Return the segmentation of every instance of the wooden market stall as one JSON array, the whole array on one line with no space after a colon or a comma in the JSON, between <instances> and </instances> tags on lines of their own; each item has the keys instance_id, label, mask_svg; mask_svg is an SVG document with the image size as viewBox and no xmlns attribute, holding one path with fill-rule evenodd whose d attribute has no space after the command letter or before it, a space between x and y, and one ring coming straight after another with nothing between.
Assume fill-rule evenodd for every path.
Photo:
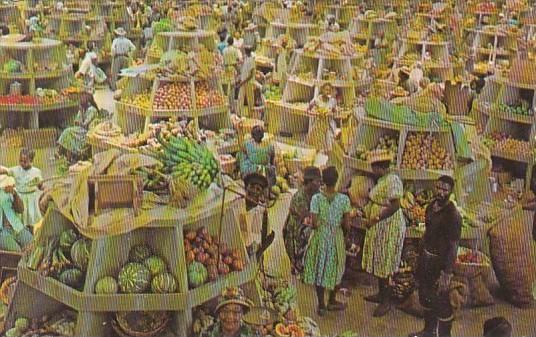
<instances>
[{"instance_id":1,"label":"wooden market stall","mask_svg":"<svg viewBox=\"0 0 536 337\"><path fill-rule=\"evenodd\" d=\"M437 78L443 81L452 76L452 56L449 52L449 48L450 42L438 40L420 39L415 39L411 37L402 39L402 46L399 51L397 65L411 67L417 62L421 62L424 72L431 78Z\"/></svg>"},{"instance_id":2,"label":"wooden market stall","mask_svg":"<svg viewBox=\"0 0 536 337\"><path fill-rule=\"evenodd\" d=\"M0 22L6 24L12 34L17 33L21 33L23 28L23 23L19 9L16 4L10 3L0 3Z\"/></svg>"},{"instance_id":3,"label":"wooden market stall","mask_svg":"<svg viewBox=\"0 0 536 337\"><path fill-rule=\"evenodd\" d=\"M214 31L197 30L192 31L163 32L156 35L147 53L145 64L154 64L159 62L164 53L175 50L180 50L184 52L187 52L192 50L194 46L201 45L208 50L212 51L216 50L216 35Z\"/></svg>"},{"instance_id":4,"label":"wooden market stall","mask_svg":"<svg viewBox=\"0 0 536 337\"><path fill-rule=\"evenodd\" d=\"M368 17L363 16L354 18L350 24L349 30L352 37L359 45L363 46L364 50L367 51L374 47L374 43L375 39L385 36L387 42L390 46L397 36L398 27L396 21L396 17L384 18L386 17Z\"/></svg>"}]
</instances>

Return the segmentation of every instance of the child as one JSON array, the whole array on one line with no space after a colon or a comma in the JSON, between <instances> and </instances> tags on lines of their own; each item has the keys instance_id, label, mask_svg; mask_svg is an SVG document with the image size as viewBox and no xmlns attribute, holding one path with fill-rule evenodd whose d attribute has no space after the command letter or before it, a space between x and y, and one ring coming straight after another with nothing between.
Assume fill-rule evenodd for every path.
<instances>
[{"instance_id":1,"label":"child","mask_svg":"<svg viewBox=\"0 0 536 337\"><path fill-rule=\"evenodd\" d=\"M24 147L20 152L19 159L19 165L11 168L0 167L0 174L7 174L15 179L16 185L15 183L16 190L23 202L24 206L24 210L22 214L22 221L25 226L32 226L41 220L42 216L39 207L39 200L41 193L40 187L43 179L42 177L41 170L32 166L32 164L35 154L35 152Z\"/></svg>"}]
</instances>

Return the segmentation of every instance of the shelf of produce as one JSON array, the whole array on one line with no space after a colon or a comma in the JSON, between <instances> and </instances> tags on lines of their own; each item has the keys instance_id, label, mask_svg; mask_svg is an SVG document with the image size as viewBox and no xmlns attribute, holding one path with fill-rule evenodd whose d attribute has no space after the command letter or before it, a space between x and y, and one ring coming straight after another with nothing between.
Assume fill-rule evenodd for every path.
<instances>
[{"instance_id":1,"label":"shelf of produce","mask_svg":"<svg viewBox=\"0 0 536 337\"><path fill-rule=\"evenodd\" d=\"M495 110L497 109L483 109L485 110L480 110L491 117L495 117L501 119L519 123L527 124L531 125L535 123L536 123L536 117L533 115L528 115L530 116L500 111Z\"/></svg>"},{"instance_id":2,"label":"shelf of produce","mask_svg":"<svg viewBox=\"0 0 536 337\"><path fill-rule=\"evenodd\" d=\"M71 101L69 102L64 102L53 104L40 104L30 105L18 104L14 105L10 104L0 104L0 111L5 112L42 112L60 110L65 109L69 109L78 107L78 102Z\"/></svg>"},{"instance_id":3,"label":"shelf of produce","mask_svg":"<svg viewBox=\"0 0 536 337\"><path fill-rule=\"evenodd\" d=\"M495 157L523 163L530 163L534 162L534 155L531 155L519 153L514 153L508 152L493 148L494 149L490 149L492 157Z\"/></svg>"},{"instance_id":4,"label":"shelf of produce","mask_svg":"<svg viewBox=\"0 0 536 337\"><path fill-rule=\"evenodd\" d=\"M370 164L368 162L354 158L345 154L344 157L344 165L352 169L358 170L363 172L372 173L372 169Z\"/></svg>"},{"instance_id":5,"label":"shelf of produce","mask_svg":"<svg viewBox=\"0 0 536 337\"><path fill-rule=\"evenodd\" d=\"M454 174L454 170L420 170L402 169L398 168L395 170L400 177L400 178L404 180L434 180L438 179L441 175L447 175L452 177Z\"/></svg>"},{"instance_id":6,"label":"shelf of produce","mask_svg":"<svg viewBox=\"0 0 536 337\"><path fill-rule=\"evenodd\" d=\"M0 72L0 79L4 80L28 80L32 78L33 78L34 74L32 73L12 73Z\"/></svg>"}]
</instances>

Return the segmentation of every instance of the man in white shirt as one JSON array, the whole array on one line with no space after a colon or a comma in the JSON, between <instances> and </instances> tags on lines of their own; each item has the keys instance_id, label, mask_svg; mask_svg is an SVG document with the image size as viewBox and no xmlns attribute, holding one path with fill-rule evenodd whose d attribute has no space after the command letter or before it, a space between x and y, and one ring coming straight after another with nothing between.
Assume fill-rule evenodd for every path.
<instances>
[{"instance_id":1,"label":"man in white shirt","mask_svg":"<svg viewBox=\"0 0 536 337\"><path fill-rule=\"evenodd\" d=\"M424 73L422 67L422 63L420 62L416 62L414 66L409 75L409 81L411 85L416 87L418 89L424 77Z\"/></svg>"},{"instance_id":2,"label":"man in white shirt","mask_svg":"<svg viewBox=\"0 0 536 337\"><path fill-rule=\"evenodd\" d=\"M240 50L234 45L234 39L231 35L227 41L228 45L223 49L223 59L225 71L225 78L227 79L226 83L230 83L228 90L228 97L231 110L234 113L236 113L234 101L235 97L235 89L234 82L239 72L239 65L242 61L242 54Z\"/></svg>"},{"instance_id":3,"label":"man in white shirt","mask_svg":"<svg viewBox=\"0 0 536 337\"><path fill-rule=\"evenodd\" d=\"M121 27L115 30L117 37L113 40L111 48L112 60L111 73L111 89L115 91L116 89L116 84L118 75L121 69L128 67L130 58L130 53L136 50L136 46L126 37L126 31Z\"/></svg>"},{"instance_id":4,"label":"man in white shirt","mask_svg":"<svg viewBox=\"0 0 536 337\"><path fill-rule=\"evenodd\" d=\"M252 115L254 107L255 100L254 99L255 83L256 65L254 56L252 54L252 50L251 46L247 46L244 48L246 57L245 58L240 71L240 75L238 103L238 110L242 118L243 117L248 117ZM248 109L247 114L244 109L244 103L247 103Z\"/></svg>"},{"instance_id":5,"label":"man in white shirt","mask_svg":"<svg viewBox=\"0 0 536 337\"><path fill-rule=\"evenodd\" d=\"M84 86L84 90L89 94L93 95L95 88L95 84L97 73L96 67L98 58L97 54L93 52L88 52L81 63L79 69L75 74L75 78L79 78L83 77Z\"/></svg>"}]
</instances>

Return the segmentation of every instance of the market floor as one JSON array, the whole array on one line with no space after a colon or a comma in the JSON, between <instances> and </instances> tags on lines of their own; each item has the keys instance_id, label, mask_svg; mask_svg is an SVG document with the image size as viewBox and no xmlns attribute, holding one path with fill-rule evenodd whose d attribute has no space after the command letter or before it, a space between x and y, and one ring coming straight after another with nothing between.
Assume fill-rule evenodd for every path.
<instances>
[{"instance_id":1,"label":"market floor","mask_svg":"<svg viewBox=\"0 0 536 337\"><path fill-rule=\"evenodd\" d=\"M373 318L372 315L375 305L364 301L363 296L373 293L375 288L369 285L360 284L355 285L348 299L349 306L345 312L330 313L324 317L318 317L315 312L316 304L316 296L313 287L303 284L300 280L292 279L298 289L299 301L299 307L302 314L313 318L319 325L323 335L333 335L349 330L356 332L360 336L378 337L383 336L406 336L411 332L422 329L422 320L414 317L396 309L383 318ZM497 303L489 307L463 310L454 325L452 336L468 337L481 336L483 323L486 319L496 316L502 316L508 319L514 326L514 336L536 336L536 308L522 310L500 300L496 299ZM288 258L285 251L281 233L287 215L290 202L291 194L285 194L270 211L270 224L276 233L275 241L266 253L267 261L266 268L270 274L290 278L290 267ZM536 251L536 244L532 247Z\"/></svg>"}]
</instances>

